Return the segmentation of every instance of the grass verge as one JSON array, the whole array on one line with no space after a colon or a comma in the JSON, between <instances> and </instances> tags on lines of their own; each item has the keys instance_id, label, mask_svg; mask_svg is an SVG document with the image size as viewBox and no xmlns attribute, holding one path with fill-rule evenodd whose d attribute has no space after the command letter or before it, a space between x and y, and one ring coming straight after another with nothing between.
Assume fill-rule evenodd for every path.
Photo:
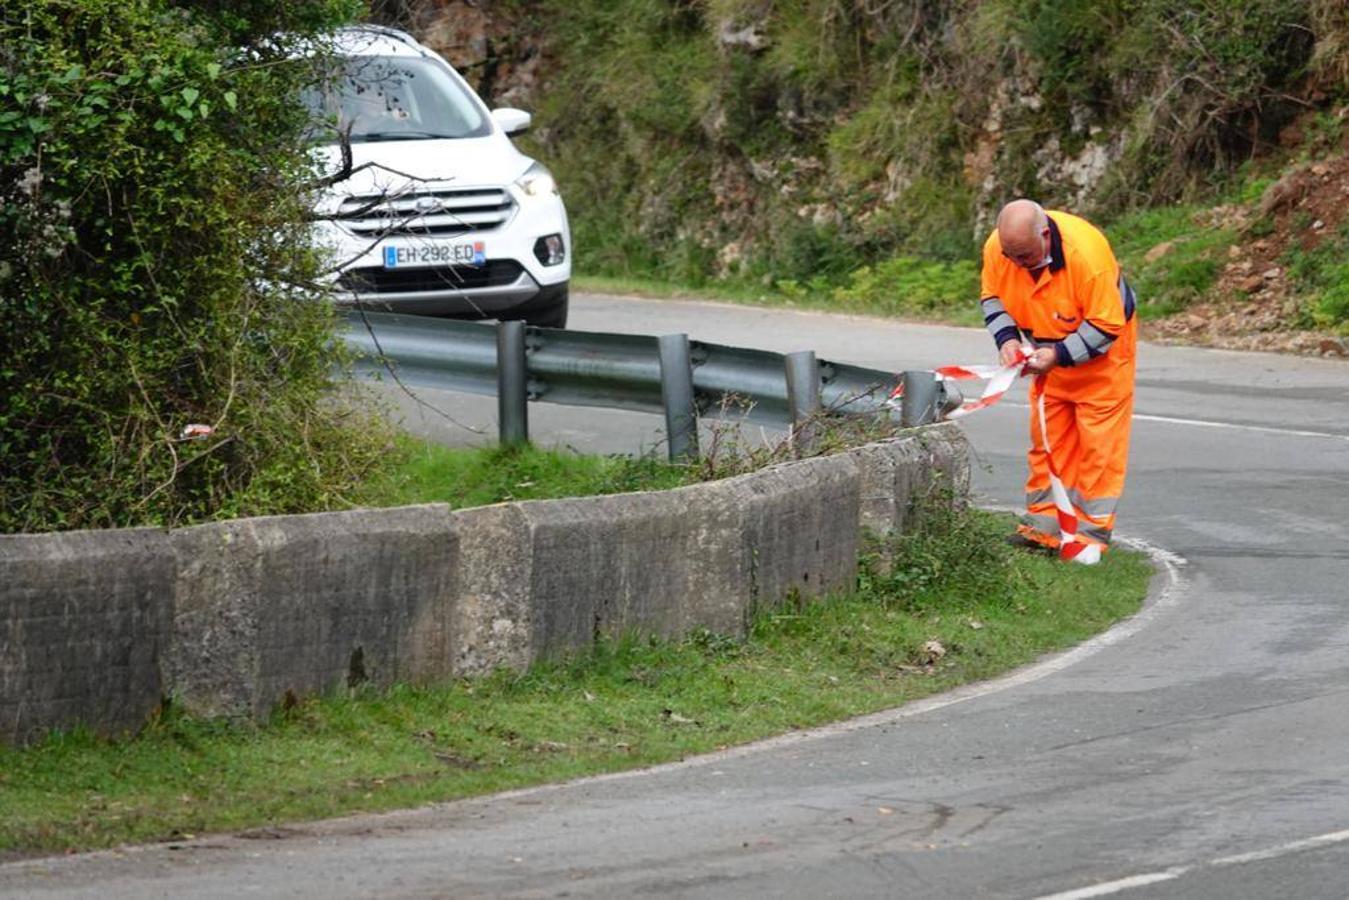
<instances>
[{"instance_id":1,"label":"grass verge","mask_svg":"<svg viewBox=\"0 0 1349 900\"><path fill-rule=\"evenodd\" d=\"M632 637L605 643L574 659L537 665L528 671L426 687L399 686L382 693L362 691L303 702L259 725L198 720L167 712L132 739L106 740L84 733L55 734L28 749L0 749L0 855L11 856L108 846L123 842L183 839L199 833L409 806L658 763L886 708L972 681L993 676L1096 633L1139 608L1152 570L1144 557L1116 550L1098 567L1070 566L1002 544L1008 517L975 511L928 512L924 527L892 543L894 562L888 569L867 557L855 593L821 602L789 602L756 618L745 640L702 632L675 643Z\"/></svg>"},{"instance_id":2,"label":"grass verge","mask_svg":"<svg viewBox=\"0 0 1349 900\"><path fill-rule=\"evenodd\" d=\"M510 501L576 497L649 490L665 490L697 479L696 473L687 467L673 466L651 457L634 458L622 455L597 456L534 447L448 448L403 435L397 446L398 461L370 483L353 500L357 505L383 507L442 501L457 509Z\"/></svg>"}]
</instances>

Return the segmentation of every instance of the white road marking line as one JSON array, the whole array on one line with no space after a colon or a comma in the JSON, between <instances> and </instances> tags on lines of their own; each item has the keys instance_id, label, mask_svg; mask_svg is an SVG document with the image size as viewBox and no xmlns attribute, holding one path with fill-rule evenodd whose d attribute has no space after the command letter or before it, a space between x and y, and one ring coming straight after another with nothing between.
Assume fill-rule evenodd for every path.
<instances>
[{"instance_id":1,"label":"white road marking line","mask_svg":"<svg viewBox=\"0 0 1349 900\"><path fill-rule=\"evenodd\" d=\"M1191 872L1206 868L1216 868L1272 859L1308 850L1349 841L1349 830L1341 830L1290 842L1262 850L1218 858L1195 865L1174 867L1160 872L1146 873L1039 897L1035 900L1083 900L1090 898L1106 896L1163 881L1173 880Z\"/></svg>"},{"instance_id":2,"label":"white road marking line","mask_svg":"<svg viewBox=\"0 0 1349 900\"><path fill-rule=\"evenodd\" d=\"M1349 441L1349 435L1315 431L1291 429L1244 424L1135 413L1133 420L1149 421L1214 428L1246 431L1291 436L1326 438L1345 441ZM1004 407L1029 410L1030 406L1026 404L1008 402L1002 404Z\"/></svg>"},{"instance_id":3,"label":"white road marking line","mask_svg":"<svg viewBox=\"0 0 1349 900\"><path fill-rule=\"evenodd\" d=\"M1305 430L1300 430L1203 420L1143 414L1135 414L1133 419L1206 427L1250 431L1282 435L1328 438L1349 441L1349 435Z\"/></svg>"},{"instance_id":4,"label":"white road marking line","mask_svg":"<svg viewBox=\"0 0 1349 900\"><path fill-rule=\"evenodd\" d=\"M1082 900L1110 895L1119 892L1156 883L1175 879L1189 871L1191 867L1179 867L1160 872L1143 874L1087 887L1039 897L1037 900Z\"/></svg>"},{"instance_id":5,"label":"white road marking line","mask_svg":"<svg viewBox=\"0 0 1349 900\"><path fill-rule=\"evenodd\" d=\"M1234 865L1263 860L1299 852L1303 850L1349 841L1349 830L1343 830L1287 843L1273 848L1220 858L1212 861L1209 865L1218 866Z\"/></svg>"}]
</instances>

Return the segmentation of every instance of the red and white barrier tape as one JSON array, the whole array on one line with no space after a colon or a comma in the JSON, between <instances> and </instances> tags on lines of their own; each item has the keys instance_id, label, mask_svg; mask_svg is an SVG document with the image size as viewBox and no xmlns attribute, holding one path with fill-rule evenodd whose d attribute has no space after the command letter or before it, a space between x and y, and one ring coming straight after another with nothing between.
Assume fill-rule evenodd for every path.
<instances>
[{"instance_id":1,"label":"red and white barrier tape","mask_svg":"<svg viewBox=\"0 0 1349 900\"><path fill-rule=\"evenodd\" d=\"M1054 461L1053 450L1049 440L1045 413L1044 386L1042 380L1037 386L1039 395L1036 404L1036 409L1049 472L1051 492L1055 504L1060 533L1059 555L1061 559L1087 564L1096 564L1101 560L1102 544L1082 540L1078 535L1078 517L1060 477ZM1044 379L1042 374L1036 378Z\"/></svg>"},{"instance_id":2,"label":"red and white barrier tape","mask_svg":"<svg viewBox=\"0 0 1349 900\"><path fill-rule=\"evenodd\" d=\"M987 380L988 384L979 400L965 400L960 407L946 414L945 419L955 419L996 404L1021 374L1028 356L1023 348L1013 363L1007 366L978 365L941 367L935 370L935 380L940 381ZM890 403L896 403L903 395L902 381L891 394Z\"/></svg>"},{"instance_id":3,"label":"red and white barrier tape","mask_svg":"<svg viewBox=\"0 0 1349 900\"><path fill-rule=\"evenodd\" d=\"M1078 535L1078 517L1060 477L1049 440L1044 405L1043 381L1038 386L1038 399L1035 405L1048 464L1051 493L1055 504L1060 532L1059 558L1086 564L1094 564L1100 561L1102 545L1082 540ZM950 421L996 404L1021 374L1028 356L1027 348L1022 348L1014 362L1006 366L977 365L941 367L935 370L936 381L987 380L982 396L975 400L967 400L944 417ZM902 382L891 395L891 402L897 401L903 394Z\"/></svg>"}]
</instances>

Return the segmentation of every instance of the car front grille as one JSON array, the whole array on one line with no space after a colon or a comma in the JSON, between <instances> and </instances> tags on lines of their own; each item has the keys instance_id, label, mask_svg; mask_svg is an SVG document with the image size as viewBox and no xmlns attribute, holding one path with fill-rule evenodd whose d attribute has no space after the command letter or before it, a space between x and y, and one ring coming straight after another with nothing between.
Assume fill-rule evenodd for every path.
<instances>
[{"instance_id":1,"label":"car front grille","mask_svg":"<svg viewBox=\"0 0 1349 900\"><path fill-rule=\"evenodd\" d=\"M496 228L506 222L513 212L514 200L503 187L454 190L428 190L373 194L351 195L344 199L335 214L335 220L356 236L375 239L386 237L452 235Z\"/></svg>"},{"instance_id":2,"label":"car front grille","mask_svg":"<svg viewBox=\"0 0 1349 900\"><path fill-rule=\"evenodd\" d=\"M459 266L387 269L379 267L368 267L348 270L339 277L338 284L345 291L360 294L388 294L458 290L468 290L509 285L516 282L524 268L515 260L490 260L483 266Z\"/></svg>"}]
</instances>

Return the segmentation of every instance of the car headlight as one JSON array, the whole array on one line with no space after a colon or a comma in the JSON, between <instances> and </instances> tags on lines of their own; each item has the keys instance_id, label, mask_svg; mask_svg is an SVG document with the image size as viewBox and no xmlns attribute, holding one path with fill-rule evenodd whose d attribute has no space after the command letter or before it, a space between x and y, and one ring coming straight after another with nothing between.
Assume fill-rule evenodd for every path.
<instances>
[{"instance_id":1,"label":"car headlight","mask_svg":"<svg viewBox=\"0 0 1349 900\"><path fill-rule=\"evenodd\" d=\"M544 197L559 194L558 189L552 174L541 164L535 161L515 183L529 197Z\"/></svg>"}]
</instances>

